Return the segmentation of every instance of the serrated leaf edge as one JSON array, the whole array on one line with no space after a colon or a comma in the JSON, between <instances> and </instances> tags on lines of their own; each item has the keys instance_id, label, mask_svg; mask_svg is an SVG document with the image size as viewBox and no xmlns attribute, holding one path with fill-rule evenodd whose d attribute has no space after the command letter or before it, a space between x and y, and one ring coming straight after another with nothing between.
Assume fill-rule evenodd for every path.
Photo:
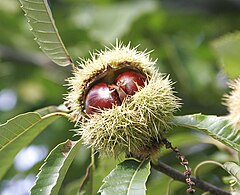
<instances>
[{"instance_id":1,"label":"serrated leaf edge","mask_svg":"<svg viewBox=\"0 0 240 195\"><path fill-rule=\"evenodd\" d=\"M44 168L47 165L49 157L51 157L51 155L55 150L56 149L61 145L65 145L69 143L70 141L72 145L72 146L68 151L64 151L63 154L64 155L68 156L70 153L69 151L73 149L75 145L79 143L80 141L81 140L75 141L68 140L64 142L59 144L51 150L47 157L45 158L44 162L39 169L39 172L36 177L37 178L34 183L32 187L29 192L31 193L29 194L33 194L31 192L33 188L34 188L37 183L38 179ZM63 166L66 161L64 160L62 163L61 167L58 172L58 176ZM54 183L53 187L51 188L51 192L53 192L52 191L56 185L58 180L58 178ZM67 153L67 154L64 153L68 152ZM51 193L49 193L51 194L53 193ZM66 158L67 160L67 157Z\"/></svg>"},{"instance_id":2,"label":"serrated leaf edge","mask_svg":"<svg viewBox=\"0 0 240 195\"><path fill-rule=\"evenodd\" d=\"M25 13L25 17L26 17L28 22L31 27L30 32L31 30L35 37L34 40L39 44L40 48L52 61L61 66L66 66L70 65L74 66L73 62L60 36L53 17L51 10L49 7L47 0L39 0L42 2L38 2L29 0L19 0L21 4L21 7ZM52 25L54 31L43 31L35 30L31 24L32 23L30 19L30 18L37 21L42 23L46 23L46 21L41 21L36 19L29 15L27 10L30 10L30 8L25 7L24 1L28 3L36 4L40 4L44 5L45 10L39 10L33 9L30 11L41 11L47 13L50 22L47 22L47 23ZM55 34L58 40L58 42L45 41L40 39L36 34L37 33L42 33ZM60 52L62 53L65 55L64 56L56 58L57 57L51 57L55 54L54 53L51 53L51 54L47 51L52 51L57 49L61 49L65 52ZM52 48L48 49L49 48L43 48L41 45L41 43L54 43L62 45L59 47ZM57 60L62 60L62 62L61 63ZM56 53L60 53L59 52L55 52L56 55Z\"/></svg>"}]
</instances>

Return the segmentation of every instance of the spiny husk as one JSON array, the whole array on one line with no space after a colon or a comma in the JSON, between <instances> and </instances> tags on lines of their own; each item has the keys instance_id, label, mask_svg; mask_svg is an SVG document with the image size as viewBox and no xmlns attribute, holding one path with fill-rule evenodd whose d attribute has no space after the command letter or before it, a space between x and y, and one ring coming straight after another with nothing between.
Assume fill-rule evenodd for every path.
<instances>
[{"instance_id":1,"label":"spiny husk","mask_svg":"<svg viewBox=\"0 0 240 195\"><path fill-rule=\"evenodd\" d=\"M223 104L227 106L229 113L229 114L228 118L234 128L239 130L240 128L240 78L233 80L229 82L229 88L230 88L233 90L230 92L231 93L224 96L224 100Z\"/></svg>"},{"instance_id":2,"label":"spiny husk","mask_svg":"<svg viewBox=\"0 0 240 195\"><path fill-rule=\"evenodd\" d=\"M151 60L148 53L137 51L136 48L130 48L130 44L124 46L117 42L115 47L112 50L107 47L104 51L100 51L92 54L92 59L86 60L81 62L80 65L81 68L76 68L73 73L74 75L72 78L68 79L69 84L70 92L66 97L67 106L73 113L75 121L81 120L81 115L78 114L81 113L84 115L84 105L83 98L85 94L91 83L95 80L97 76L102 74L108 71L109 66L113 68L118 68L122 66L127 66L135 68L143 72L147 75L152 75L155 70L153 66L156 62Z\"/></svg>"},{"instance_id":3,"label":"spiny husk","mask_svg":"<svg viewBox=\"0 0 240 195\"><path fill-rule=\"evenodd\" d=\"M128 46L117 45L113 50L107 50L94 55L92 60L89 60L82 64L83 69L79 69L75 70L74 77L69 80L71 90L67 97L67 103L73 115L73 119L79 127L78 133L85 144L93 147L102 154L117 157L120 153L124 152L138 158L144 158L148 156L152 156L158 152L162 144L161 140L164 139L169 128L169 122L175 111L180 107L179 98L176 97L172 89L172 84L168 77L158 73L154 66L155 62L150 59L148 53L138 52L136 48L132 49ZM106 70L108 66L117 68L127 64L131 68L139 70L147 76L147 80L144 87L142 88L132 96L125 99L120 106L115 106L111 109L102 110L101 113L97 113L89 116L84 112L82 99L89 83L96 78L96 74L100 74Z\"/></svg>"},{"instance_id":4,"label":"spiny husk","mask_svg":"<svg viewBox=\"0 0 240 195\"><path fill-rule=\"evenodd\" d=\"M106 155L115 156L119 155L119 153L124 152L129 153L136 157L137 156L145 157L153 154L157 152L161 144L161 140L166 137L166 133L169 128L169 124L168 123L173 114L179 107L178 99L173 94L170 83L167 77L164 78L161 74L155 73L150 80L148 84L133 96L123 102L121 106L116 106L112 109L106 110L100 114L94 115L81 125L79 132L82 136L82 139L85 144L90 145Z\"/></svg>"}]
</instances>

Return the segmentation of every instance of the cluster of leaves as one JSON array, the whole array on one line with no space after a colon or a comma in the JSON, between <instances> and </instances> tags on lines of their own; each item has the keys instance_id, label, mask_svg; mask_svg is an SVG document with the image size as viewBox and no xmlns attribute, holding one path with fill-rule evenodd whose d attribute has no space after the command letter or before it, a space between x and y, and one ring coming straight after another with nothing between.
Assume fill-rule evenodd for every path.
<instances>
[{"instance_id":1,"label":"cluster of leaves","mask_svg":"<svg viewBox=\"0 0 240 195\"><path fill-rule=\"evenodd\" d=\"M231 77L239 76L239 33L227 35L219 39L214 38L235 29L238 17L234 17L235 12L216 13L212 10L200 8L194 12L189 8L185 10L178 4L174 6L163 1L161 7L157 1L126 2L108 1L92 4L72 0L71 2L57 2L51 5L58 18L63 40L67 43L70 52L75 59L81 50L81 56L86 56L88 50L97 49L102 41L114 41L115 37L120 37L128 42L130 39L134 45L141 43L141 47L154 48L153 56L158 57L160 62L159 67L162 72L170 73L175 81L178 81L176 88L184 103L182 113L202 112L208 114L225 114L225 108L220 106L221 98L225 88L221 84L221 66L214 65L216 59L223 63L225 72ZM41 168L31 192L33 194L56 194L60 193L71 194L76 194L80 191L95 194L98 190L103 194L112 194L119 191L123 194L146 194L146 184L149 194L165 194L166 192L169 178L154 171L150 172L150 161L139 162L133 159L126 160L115 166L120 161L115 159L106 160L92 157L90 151L82 146L78 138L72 141L67 139L72 137L71 133L55 130L72 127L63 118L69 115L61 108L55 106L19 115L0 126L0 179L5 181L17 174L17 170L11 167L17 154L25 147L32 143L37 144L47 144L52 149ZM6 10L12 6L13 15L10 16L4 12L0 12L8 22L0 21L6 24L6 29L0 29L0 33L5 37L0 39L2 44L9 46L0 48L0 55L2 59L0 69L0 75L3 80L0 84L1 88L12 88L20 95L20 101L15 112L10 113L2 112L1 121L20 112L42 107L48 99L47 104L60 104L65 89L61 86L69 73L69 69L49 65L49 61L39 54L28 54L28 50L37 49L33 44L31 35L27 33L26 25L20 26L25 23L20 17L15 17L22 14L15 3L5 3ZM211 115L195 114L193 115L176 116L173 120L175 126L169 136L174 145L178 145L188 157L193 167L206 160L213 160L222 162L221 167L227 171L232 176L227 182L232 182L232 191L237 194L240 189L239 164L228 161L237 161L236 154L232 155L233 151L240 152L240 131L233 132L226 118ZM220 180L226 173L222 173L214 167L205 167L202 176L218 185L223 185ZM163 149L161 157L162 161L171 163L173 167L180 169L177 160L173 160L174 155ZM178 183L171 186L171 192L180 192L186 188ZM56 51L48 55L54 60L58 60L62 51ZM23 1L26 10L31 10L30 1ZM26 39L16 32L16 28L26 35ZM8 48L13 55L7 55L3 52ZM38 163L31 171L36 172L39 167ZM67 17L60 11L64 7L66 11ZM25 47L24 53L10 47L21 49ZM47 46L41 44L42 36L39 41L42 49ZM47 128L51 123L58 119L59 121ZM34 67L37 62L43 67ZM53 43L61 43L60 38ZM208 8L209 4L205 2L204 6ZM7 75L15 75L11 79ZM4 189L4 181L0 185ZM36 3L47 2L38 0ZM222 145L213 140L221 141ZM215 25L221 23L221 28ZM50 55L57 53L57 57ZM34 7L33 13L38 8ZM39 30L38 26L33 30ZM45 31L55 30L54 28ZM33 96L36 92L38 96ZM214 177L218 175L218 180ZM199 134L194 129L198 130Z\"/></svg>"}]
</instances>

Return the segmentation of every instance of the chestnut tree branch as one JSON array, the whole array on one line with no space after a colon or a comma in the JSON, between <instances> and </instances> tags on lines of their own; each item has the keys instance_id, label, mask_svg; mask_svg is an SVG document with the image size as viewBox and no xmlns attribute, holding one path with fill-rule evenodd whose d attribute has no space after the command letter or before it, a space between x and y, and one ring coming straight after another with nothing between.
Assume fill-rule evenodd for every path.
<instances>
[{"instance_id":1,"label":"chestnut tree branch","mask_svg":"<svg viewBox=\"0 0 240 195\"><path fill-rule=\"evenodd\" d=\"M185 182L186 176L180 172L176 170L171 167L160 161L156 162L158 163L151 163L153 168L167 175L175 180L186 183ZM231 193L217 187L209 183L195 177L191 177L191 179L195 184L196 187L206 192L209 192L214 195L231 195Z\"/></svg>"}]
</instances>

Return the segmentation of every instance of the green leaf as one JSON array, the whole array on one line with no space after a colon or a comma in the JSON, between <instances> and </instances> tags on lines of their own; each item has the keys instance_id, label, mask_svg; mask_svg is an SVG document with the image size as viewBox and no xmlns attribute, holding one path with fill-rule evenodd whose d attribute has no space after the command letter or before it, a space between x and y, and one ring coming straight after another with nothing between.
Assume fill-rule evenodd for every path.
<instances>
[{"instance_id":1,"label":"green leaf","mask_svg":"<svg viewBox=\"0 0 240 195\"><path fill-rule=\"evenodd\" d=\"M211 115L193 114L195 115L175 116L172 122L176 125L191 128L193 128L203 132L217 140L231 147L239 152L240 152L240 131L238 130L233 130L231 126L227 120L223 117L219 117Z\"/></svg>"},{"instance_id":2,"label":"green leaf","mask_svg":"<svg viewBox=\"0 0 240 195\"><path fill-rule=\"evenodd\" d=\"M240 186L240 166L233 162L227 162L223 164L223 168L228 172L234 177L235 177L236 180L239 184Z\"/></svg>"},{"instance_id":3,"label":"green leaf","mask_svg":"<svg viewBox=\"0 0 240 195\"><path fill-rule=\"evenodd\" d=\"M42 50L52 61L61 66L67 66L72 64L72 61L62 41L57 28L47 1L48 0L18 0L21 2L23 11L25 12L25 16L26 16L31 27L31 30L35 37L35 40L39 45Z\"/></svg>"},{"instance_id":4,"label":"green leaf","mask_svg":"<svg viewBox=\"0 0 240 195\"><path fill-rule=\"evenodd\" d=\"M7 123L0 125L0 157L1 155L0 162L0 177L1 179L12 164L15 157L18 152L32 142L33 139L38 135L50 124L60 117L60 116L56 114L48 115L42 117L37 113L31 112L29 113L21 114L10 120Z\"/></svg>"},{"instance_id":5,"label":"green leaf","mask_svg":"<svg viewBox=\"0 0 240 195\"><path fill-rule=\"evenodd\" d=\"M235 195L239 194L240 192L240 166L233 162L227 162L223 164L223 168L234 178L230 180L230 184L232 189L231 190L232 194Z\"/></svg>"},{"instance_id":6,"label":"green leaf","mask_svg":"<svg viewBox=\"0 0 240 195\"><path fill-rule=\"evenodd\" d=\"M219 38L213 42L213 48L219 60L221 65L223 66L226 73L232 78L236 77L240 75L240 71L239 67L240 61L240 32L235 32L237 33L228 34L224 36Z\"/></svg>"},{"instance_id":7,"label":"green leaf","mask_svg":"<svg viewBox=\"0 0 240 195\"><path fill-rule=\"evenodd\" d=\"M31 194L36 195L34 194L43 195L53 195L58 194L60 188L63 180L67 172L67 171L80 148L81 144L80 140L78 141L74 141L68 140L65 142L60 144L53 149L48 156L45 161L45 162L41 168L36 180L35 184L31 190Z\"/></svg>"},{"instance_id":8,"label":"green leaf","mask_svg":"<svg viewBox=\"0 0 240 195\"><path fill-rule=\"evenodd\" d=\"M145 184L150 173L150 165L149 161L145 161L139 162L133 159L129 159L117 165L117 167L113 170L110 173L103 181L104 183L101 187L99 191L102 195L109 195L115 194L122 195L137 195L135 194L141 195L146 194L146 188Z\"/></svg>"},{"instance_id":9,"label":"green leaf","mask_svg":"<svg viewBox=\"0 0 240 195\"><path fill-rule=\"evenodd\" d=\"M49 114L58 112L62 112L62 114L67 113L65 112L69 112L65 106L64 105L60 105L58 106L50 106L36 110L35 112L36 112L42 116Z\"/></svg>"}]
</instances>

